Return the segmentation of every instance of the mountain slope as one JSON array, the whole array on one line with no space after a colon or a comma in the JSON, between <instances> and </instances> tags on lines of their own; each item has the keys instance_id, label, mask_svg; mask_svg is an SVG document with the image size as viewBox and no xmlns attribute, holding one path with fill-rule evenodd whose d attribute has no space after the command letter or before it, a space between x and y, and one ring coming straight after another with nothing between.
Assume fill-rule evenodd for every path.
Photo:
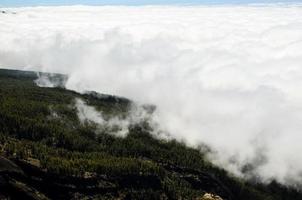
<instances>
[{"instance_id":1,"label":"mountain slope","mask_svg":"<svg viewBox=\"0 0 302 200\"><path fill-rule=\"evenodd\" d=\"M127 136L121 137L115 134L123 129L118 123L112 125L111 119L118 119L117 122L126 122L134 104L129 99L94 93L81 94L64 89L60 83L54 88L38 87L34 81L40 76L44 76L62 83L66 77L58 74L54 75L20 71L0 69L0 198L25 199L203 199L207 199L205 193L212 193L218 195L225 200L262 200L266 199L289 200L302 199L302 193L296 190L282 186L274 182L268 185L243 181L230 175L226 171L214 166L205 159L204 152L187 147L183 144L173 140L168 141L154 138L151 134L152 130L148 118L129 122L126 125ZM79 100L84 103L86 107L92 108L101 113L103 122L99 124L89 118L83 121L79 116L80 111L77 104ZM149 106L141 107L147 112L151 112L155 107ZM15 166L14 170L6 166Z\"/></svg>"}]
</instances>

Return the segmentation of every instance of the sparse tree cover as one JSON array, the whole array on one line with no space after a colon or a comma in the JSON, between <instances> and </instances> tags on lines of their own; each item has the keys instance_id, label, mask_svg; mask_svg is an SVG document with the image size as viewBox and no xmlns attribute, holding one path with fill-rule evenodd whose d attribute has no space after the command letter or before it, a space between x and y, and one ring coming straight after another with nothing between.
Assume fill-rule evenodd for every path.
<instances>
[{"instance_id":1,"label":"sparse tree cover","mask_svg":"<svg viewBox=\"0 0 302 200\"><path fill-rule=\"evenodd\" d=\"M296 189L286 187L274 182L268 185L246 181L233 177L224 170L214 166L205 159L204 152L200 150L187 147L182 143L173 140L167 141L154 138L150 133L152 129L147 122L131 125L127 136L123 138L107 133L105 129L99 132L97 124L80 122L75 105L75 99L80 98L89 105L93 106L105 116L126 116L131 104L129 100L112 96L101 96L95 93L86 94L82 95L62 88L43 88L36 86L33 81L36 77L35 73L6 70L0 70L0 155L13 161L25 174L6 172L0 168L0 197L16 199L21 196L25 199L200 199L207 192L219 195L223 200L295 200L302 199L302 194Z\"/></svg>"}]
</instances>

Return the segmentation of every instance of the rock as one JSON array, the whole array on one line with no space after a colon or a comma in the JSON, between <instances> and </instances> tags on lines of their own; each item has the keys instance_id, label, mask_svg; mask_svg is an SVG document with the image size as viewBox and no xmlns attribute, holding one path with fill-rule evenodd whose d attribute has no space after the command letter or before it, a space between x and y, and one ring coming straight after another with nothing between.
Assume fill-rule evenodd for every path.
<instances>
[{"instance_id":1,"label":"rock","mask_svg":"<svg viewBox=\"0 0 302 200\"><path fill-rule=\"evenodd\" d=\"M205 193L207 194L204 194L204 196L200 198L196 199L199 200L223 200L220 196L213 194L209 193Z\"/></svg>"},{"instance_id":2,"label":"rock","mask_svg":"<svg viewBox=\"0 0 302 200\"><path fill-rule=\"evenodd\" d=\"M7 180L4 179L6 178L3 178L0 174L0 188L6 186L7 184ZM0 197L0 199L1 199L1 198Z\"/></svg>"},{"instance_id":3,"label":"rock","mask_svg":"<svg viewBox=\"0 0 302 200\"><path fill-rule=\"evenodd\" d=\"M5 174L12 173L19 174L23 174L23 172L16 164L9 160L5 158L0 156L0 174Z\"/></svg>"}]
</instances>

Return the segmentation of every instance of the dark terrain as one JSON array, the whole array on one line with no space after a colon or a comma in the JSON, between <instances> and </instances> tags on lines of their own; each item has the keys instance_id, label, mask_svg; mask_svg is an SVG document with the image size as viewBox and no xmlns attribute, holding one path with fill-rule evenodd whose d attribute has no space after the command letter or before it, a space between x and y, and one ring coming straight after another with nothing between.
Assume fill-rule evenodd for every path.
<instances>
[{"instance_id":1,"label":"dark terrain","mask_svg":"<svg viewBox=\"0 0 302 200\"><path fill-rule=\"evenodd\" d=\"M210 193L218 195L225 200L302 200L302 194L299 190L282 186L274 181L267 185L251 181L246 181L232 176L222 169L213 165L206 160L203 148L197 149L189 148L184 144L173 140L167 141L154 138L150 133L152 129L147 120L143 120L139 123L129 125L127 136L123 138L112 135L112 131L105 127L100 131L98 125L90 121L83 123L79 120L75 103L75 99L82 99L86 104L94 107L103 114L105 118L115 117L124 118L128 115L132 102L128 99L107 95L101 95L94 92L83 94L64 89L63 84L53 88L38 87L34 81L38 78L37 73L0 69L0 199L147 199L206 199L203 194ZM66 79L61 75L57 74L50 77L55 80Z\"/></svg>"}]
</instances>

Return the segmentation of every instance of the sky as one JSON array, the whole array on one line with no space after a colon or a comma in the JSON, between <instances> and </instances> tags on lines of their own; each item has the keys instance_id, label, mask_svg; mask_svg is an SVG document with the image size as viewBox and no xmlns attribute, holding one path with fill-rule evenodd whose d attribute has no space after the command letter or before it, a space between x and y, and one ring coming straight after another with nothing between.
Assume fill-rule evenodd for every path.
<instances>
[{"instance_id":1,"label":"sky","mask_svg":"<svg viewBox=\"0 0 302 200\"><path fill-rule=\"evenodd\" d=\"M280 2L285 3L298 2L302 2L302 0L102 0L104 1L96 0L41 0L0 0L0 7L10 7L33 6L47 6L52 5L50 6L61 5L75 5L79 4L88 5L162 5L168 4L166 5L175 4L236 4L265 3L276 3Z\"/></svg>"}]
</instances>

